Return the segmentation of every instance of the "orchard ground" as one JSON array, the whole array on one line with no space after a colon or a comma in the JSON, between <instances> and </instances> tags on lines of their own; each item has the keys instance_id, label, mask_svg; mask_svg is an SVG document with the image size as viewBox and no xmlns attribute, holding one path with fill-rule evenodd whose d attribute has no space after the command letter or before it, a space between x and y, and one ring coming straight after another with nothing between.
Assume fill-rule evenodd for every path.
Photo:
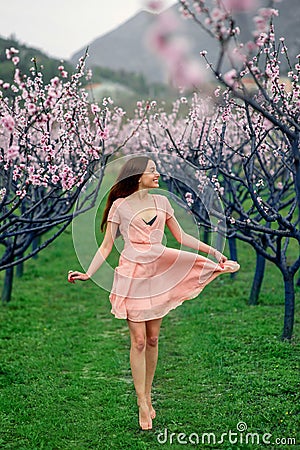
<instances>
[{"instance_id":1,"label":"orchard ground","mask_svg":"<svg viewBox=\"0 0 300 450\"><path fill-rule=\"evenodd\" d=\"M1 321L0 410L0 447L4 449L25 450L43 449L76 450L185 448L178 441L179 434L201 438L203 433L213 433L218 441L223 433L238 432L238 424L245 423L248 433L271 434L270 440L294 438L297 445L273 444L265 448L299 448L299 346L300 338L299 313L297 309L293 340L289 343L280 340L283 325L284 297L281 274L268 262L259 306L249 307L247 303L255 265L255 255L251 248L239 242L238 249L241 270L233 281L227 274L213 281L197 299L188 301L165 317L162 324L159 361L154 384L154 405L157 410L153 431L139 432L135 394L131 378L129 359L129 335L126 322L111 316L108 294L92 282L68 284L66 278L68 269L79 268L70 228L35 259L26 262L24 278L15 279L12 302L0 308ZM241 442L235 445L225 437L222 444L187 444L188 448L253 449L263 447L241 441L246 434L241 432L237 434ZM118 255L115 248L109 258L112 265L117 265ZM173 237L168 235L168 245L176 247ZM300 298L299 287L296 293L296 304ZM167 432L168 440L162 443ZM174 433L171 444L170 434ZM1 283L4 273L0 273Z\"/></svg>"}]
</instances>

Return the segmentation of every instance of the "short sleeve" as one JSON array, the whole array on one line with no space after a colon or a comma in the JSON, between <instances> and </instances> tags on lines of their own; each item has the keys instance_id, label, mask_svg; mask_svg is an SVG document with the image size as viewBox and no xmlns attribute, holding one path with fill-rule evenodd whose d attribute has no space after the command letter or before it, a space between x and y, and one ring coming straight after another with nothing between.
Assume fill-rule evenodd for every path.
<instances>
[{"instance_id":1,"label":"short sleeve","mask_svg":"<svg viewBox=\"0 0 300 450\"><path fill-rule=\"evenodd\" d=\"M169 218L174 217L174 210L171 205L167 197L165 197L166 211L166 220L171 219Z\"/></svg>"},{"instance_id":2,"label":"short sleeve","mask_svg":"<svg viewBox=\"0 0 300 450\"><path fill-rule=\"evenodd\" d=\"M115 200L112 204L108 214L107 221L113 222L119 224L120 224L120 218L119 211Z\"/></svg>"}]
</instances>

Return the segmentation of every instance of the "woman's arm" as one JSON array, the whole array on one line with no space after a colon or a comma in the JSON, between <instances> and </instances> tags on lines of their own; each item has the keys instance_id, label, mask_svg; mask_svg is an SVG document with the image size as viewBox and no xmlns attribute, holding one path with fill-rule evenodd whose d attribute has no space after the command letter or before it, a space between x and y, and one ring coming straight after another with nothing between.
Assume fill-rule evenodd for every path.
<instances>
[{"instance_id":1,"label":"woman's arm","mask_svg":"<svg viewBox=\"0 0 300 450\"><path fill-rule=\"evenodd\" d=\"M227 260L227 257L217 250L192 236L188 234L183 230L174 216L167 219L166 224L172 234L179 243L183 245L197 250L211 255L217 259L221 264Z\"/></svg>"},{"instance_id":2,"label":"woman's arm","mask_svg":"<svg viewBox=\"0 0 300 450\"><path fill-rule=\"evenodd\" d=\"M76 271L69 272L68 277L68 281L75 284L75 280L85 281L92 277L97 270L99 269L110 253L112 249L117 230L118 224L108 221L106 230L104 238L92 261L91 262L89 267L86 273L83 273Z\"/></svg>"}]
</instances>

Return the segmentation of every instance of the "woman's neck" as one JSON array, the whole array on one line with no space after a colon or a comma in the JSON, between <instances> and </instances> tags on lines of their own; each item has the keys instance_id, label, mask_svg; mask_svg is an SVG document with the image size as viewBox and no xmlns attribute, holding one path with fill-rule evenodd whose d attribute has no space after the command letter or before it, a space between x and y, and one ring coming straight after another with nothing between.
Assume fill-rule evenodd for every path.
<instances>
[{"instance_id":1,"label":"woman's neck","mask_svg":"<svg viewBox=\"0 0 300 450\"><path fill-rule=\"evenodd\" d=\"M130 197L134 197L139 199L140 200L146 200L148 199L150 195L148 189L138 189L138 190L134 192L134 193L130 195Z\"/></svg>"}]
</instances>

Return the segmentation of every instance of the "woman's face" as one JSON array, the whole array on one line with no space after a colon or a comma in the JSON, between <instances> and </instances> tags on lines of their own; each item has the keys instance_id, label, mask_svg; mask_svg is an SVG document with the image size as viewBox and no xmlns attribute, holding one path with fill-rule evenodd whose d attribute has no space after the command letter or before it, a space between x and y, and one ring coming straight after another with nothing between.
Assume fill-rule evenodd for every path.
<instances>
[{"instance_id":1,"label":"woman's face","mask_svg":"<svg viewBox=\"0 0 300 450\"><path fill-rule=\"evenodd\" d=\"M151 160L149 160L146 167L145 171L141 177L140 180L139 185L139 189L148 189L152 188L159 187L159 182L158 182L160 174L157 172L155 163Z\"/></svg>"}]
</instances>

